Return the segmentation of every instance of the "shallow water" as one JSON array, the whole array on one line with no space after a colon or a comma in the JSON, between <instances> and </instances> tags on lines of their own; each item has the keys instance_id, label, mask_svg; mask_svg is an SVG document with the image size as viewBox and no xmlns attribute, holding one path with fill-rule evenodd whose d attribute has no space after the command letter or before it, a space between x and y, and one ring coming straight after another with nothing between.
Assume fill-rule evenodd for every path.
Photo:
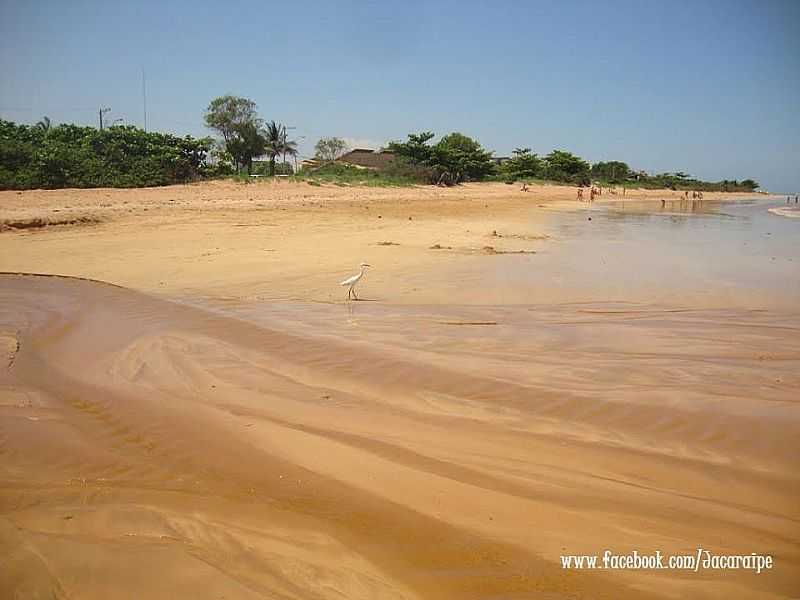
<instances>
[{"instance_id":1,"label":"shallow water","mask_svg":"<svg viewBox=\"0 0 800 600\"><path fill-rule=\"evenodd\" d=\"M685 308L708 308L725 307L790 309L800 307L800 221L771 213L768 209L781 205L773 200L756 199L748 201L722 202L666 202L665 206L653 208L653 202L621 202L575 211L539 209L535 218L540 222L542 211L547 215L543 230L551 239L539 245L535 256L499 256L477 268L460 269L450 274L467 288L496 290L492 303L541 303L621 301Z\"/></svg>"}]
</instances>

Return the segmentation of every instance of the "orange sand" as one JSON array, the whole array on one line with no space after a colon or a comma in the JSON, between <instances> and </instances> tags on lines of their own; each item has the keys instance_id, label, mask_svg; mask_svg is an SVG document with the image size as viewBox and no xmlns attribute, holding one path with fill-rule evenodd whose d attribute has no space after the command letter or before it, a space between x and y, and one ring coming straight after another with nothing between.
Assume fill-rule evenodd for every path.
<instances>
[{"instance_id":1,"label":"orange sand","mask_svg":"<svg viewBox=\"0 0 800 600\"><path fill-rule=\"evenodd\" d=\"M153 598L791 598L800 586L800 478L797 473L800 322L796 311L611 304L595 302L500 303L495 290L460 284L451 275L508 258L497 251L557 252L556 241L539 229L538 211L575 210L574 189L534 187L528 195L502 184L380 190L263 183L248 186L217 183L163 189L0 193L0 221L75 217L101 221L0 233L0 270L97 278L117 285L59 277L0 275L0 549L0 592L8 597ZM651 552L694 554L698 545L717 553L771 553L777 566L769 572L571 571L561 569L559 554ZM375 265L361 294L372 302L345 303L338 282L365 258ZM659 191L637 196L658 201Z\"/></svg>"}]
</instances>

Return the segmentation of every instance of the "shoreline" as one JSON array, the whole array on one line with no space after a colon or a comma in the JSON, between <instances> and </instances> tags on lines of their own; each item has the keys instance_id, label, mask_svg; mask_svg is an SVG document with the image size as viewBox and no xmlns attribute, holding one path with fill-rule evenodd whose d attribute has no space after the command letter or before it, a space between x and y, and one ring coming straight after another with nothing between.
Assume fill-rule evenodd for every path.
<instances>
[{"instance_id":1,"label":"shoreline","mask_svg":"<svg viewBox=\"0 0 800 600\"><path fill-rule=\"evenodd\" d=\"M531 258L555 245L546 232L549 211L586 210L590 203L576 203L574 187L533 186L528 194L502 183L470 184L444 189L429 185L404 188L319 187L285 182L215 183L126 190L57 190L25 193L0 192L0 221L28 222L69 221L83 223L0 232L0 270L36 272L84 276L159 294L203 294L334 300L338 292L336 284L362 261L378 264L369 274L393 301L452 302L462 297L470 302L497 301L487 296L468 299L459 289L435 290L430 286L453 268L466 269L476 261L510 257ZM646 191L626 197L626 202L656 203L667 191ZM750 197L746 194L709 194L705 202ZM622 198L604 194L593 205L598 209Z\"/></svg>"}]
</instances>

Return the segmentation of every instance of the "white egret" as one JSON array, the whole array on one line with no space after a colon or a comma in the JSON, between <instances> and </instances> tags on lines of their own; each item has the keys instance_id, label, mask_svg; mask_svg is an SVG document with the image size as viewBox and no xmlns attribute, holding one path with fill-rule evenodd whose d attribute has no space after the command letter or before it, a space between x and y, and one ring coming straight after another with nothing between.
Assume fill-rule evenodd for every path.
<instances>
[{"instance_id":1,"label":"white egret","mask_svg":"<svg viewBox=\"0 0 800 600\"><path fill-rule=\"evenodd\" d=\"M349 287L348 294L348 299L350 299L352 293L353 298L358 299L355 293L355 287L357 283L361 280L365 273L366 267L372 266L367 263L363 262L360 265L360 271L359 273L348 278L340 283L341 286Z\"/></svg>"}]
</instances>

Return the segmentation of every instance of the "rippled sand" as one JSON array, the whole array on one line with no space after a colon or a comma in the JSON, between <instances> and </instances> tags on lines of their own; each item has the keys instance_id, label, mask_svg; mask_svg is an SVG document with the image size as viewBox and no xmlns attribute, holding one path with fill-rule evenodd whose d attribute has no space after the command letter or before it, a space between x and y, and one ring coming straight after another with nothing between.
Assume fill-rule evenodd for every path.
<instances>
[{"instance_id":1,"label":"rippled sand","mask_svg":"<svg viewBox=\"0 0 800 600\"><path fill-rule=\"evenodd\" d=\"M264 298L239 282L235 294L218 294L224 270L211 282L160 293L156 276L145 291L76 278L0 275L0 546L4 555L0 587L10 597L151 598L789 598L796 594L800 569L800 422L800 318L789 302L765 301L763 307L721 306L689 290L685 304L644 302L652 286L631 288L632 302L609 297L555 302L545 297L492 304L437 279L448 274L486 273L486 260L530 261L540 256L457 255L443 267L430 266L408 286L424 285L439 302L336 302ZM777 566L771 572L581 572L561 570L558 555L640 552L693 553L699 545L716 553L771 553ZM29 234L2 243L31 249L25 261L43 260L41 245L63 243L64 232ZM401 284L374 277L363 297L402 294ZM559 269L575 269L563 230ZM528 231L523 222L497 216L506 231ZM113 244L100 227L86 244ZM529 241L544 247L559 232L536 220L551 238ZM147 252L146 246L119 245L118 253ZM478 218L460 215L462 229L474 228ZM539 266L521 261L511 271ZM381 234L365 225L365 238ZM555 257L541 267L553 273Z\"/></svg>"}]
</instances>

